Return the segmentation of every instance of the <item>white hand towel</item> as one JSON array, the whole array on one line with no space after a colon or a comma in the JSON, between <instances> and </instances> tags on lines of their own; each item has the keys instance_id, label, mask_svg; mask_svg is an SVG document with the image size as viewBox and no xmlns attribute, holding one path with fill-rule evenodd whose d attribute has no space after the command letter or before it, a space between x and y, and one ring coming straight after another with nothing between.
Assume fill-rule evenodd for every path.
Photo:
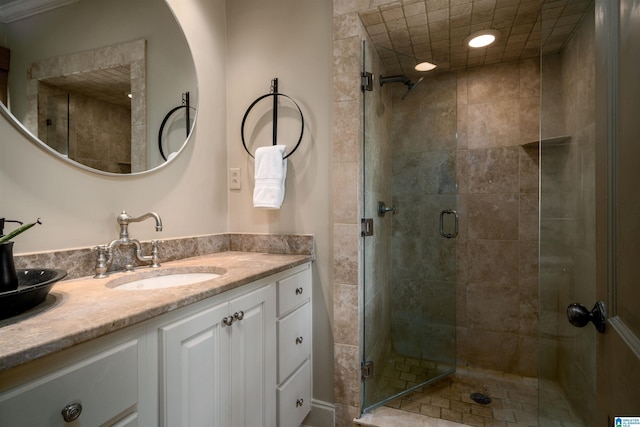
<instances>
[{"instance_id":1,"label":"white hand towel","mask_svg":"<svg viewBox=\"0 0 640 427\"><path fill-rule=\"evenodd\" d=\"M284 158L286 149L286 145L273 145L275 146L261 147L257 148L255 156L255 183L253 197L254 208L279 209L283 203L285 192L285 184L287 168L287 160Z\"/></svg>"}]
</instances>

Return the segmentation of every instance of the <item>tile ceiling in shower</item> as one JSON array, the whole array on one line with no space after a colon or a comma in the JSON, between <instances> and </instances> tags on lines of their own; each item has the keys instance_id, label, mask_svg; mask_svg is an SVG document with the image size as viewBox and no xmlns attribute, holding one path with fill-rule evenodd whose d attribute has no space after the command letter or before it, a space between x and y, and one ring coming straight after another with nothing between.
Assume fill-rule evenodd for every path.
<instances>
[{"instance_id":1,"label":"tile ceiling in shower","mask_svg":"<svg viewBox=\"0 0 640 427\"><path fill-rule=\"evenodd\" d=\"M375 0L378 5L373 9L359 13L361 19L389 74L414 74L413 66L418 62L427 61L437 64L439 70L452 70L513 60L537 57L543 45L545 53L561 50L594 0L392 0ZM464 45L464 39L472 33L485 29L496 29L502 34L494 44L486 48L471 49Z\"/></svg>"},{"instance_id":2,"label":"tile ceiling in shower","mask_svg":"<svg viewBox=\"0 0 640 427\"><path fill-rule=\"evenodd\" d=\"M130 65L115 67L89 71L44 79L39 81L66 91L79 93L88 97L109 103L131 108L131 101L127 95L131 92Z\"/></svg>"}]
</instances>

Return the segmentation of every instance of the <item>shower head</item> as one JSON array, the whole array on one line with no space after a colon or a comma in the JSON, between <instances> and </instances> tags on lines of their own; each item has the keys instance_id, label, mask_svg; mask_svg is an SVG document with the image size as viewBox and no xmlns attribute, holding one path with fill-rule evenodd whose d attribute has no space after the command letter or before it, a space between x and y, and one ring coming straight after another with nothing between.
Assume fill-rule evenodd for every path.
<instances>
[{"instance_id":1,"label":"shower head","mask_svg":"<svg viewBox=\"0 0 640 427\"><path fill-rule=\"evenodd\" d=\"M407 76L403 75L395 75L393 76L380 76L379 81L381 87L386 83L395 83L397 82L405 84L408 88L407 92L405 94L402 98L403 100L425 77L421 77L417 82L413 83Z\"/></svg>"},{"instance_id":2,"label":"shower head","mask_svg":"<svg viewBox=\"0 0 640 427\"><path fill-rule=\"evenodd\" d=\"M411 83L408 87L408 89L404 96L400 99L404 100L409 94L424 78L425 77L420 77L415 83Z\"/></svg>"},{"instance_id":3,"label":"shower head","mask_svg":"<svg viewBox=\"0 0 640 427\"><path fill-rule=\"evenodd\" d=\"M408 86L412 84L410 80L407 76L403 75L395 75L393 76L380 76L379 81L379 83L381 87L386 83L393 83L400 82Z\"/></svg>"}]
</instances>

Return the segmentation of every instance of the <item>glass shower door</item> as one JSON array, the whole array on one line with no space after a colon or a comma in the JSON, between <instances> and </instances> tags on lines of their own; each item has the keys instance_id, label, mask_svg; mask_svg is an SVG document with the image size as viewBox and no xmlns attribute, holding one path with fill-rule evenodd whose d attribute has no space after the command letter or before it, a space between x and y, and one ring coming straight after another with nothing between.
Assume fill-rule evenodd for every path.
<instances>
[{"instance_id":1,"label":"glass shower door","mask_svg":"<svg viewBox=\"0 0 640 427\"><path fill-rule=\"evenodd\" d=\"M363 217L370 220L372 235L363 237L364 312L362 409L366 410L382 405L395 398L455 371L456 259L456 241L458 222L456 207L456 75L425 80L408 94L406 86L389 84L381 87L377 80L380 74L373 47L363 45L365 70L373 73L372 91L364 91L363 120L364 137L363 154Z\"/></svg>"}]
</instances>

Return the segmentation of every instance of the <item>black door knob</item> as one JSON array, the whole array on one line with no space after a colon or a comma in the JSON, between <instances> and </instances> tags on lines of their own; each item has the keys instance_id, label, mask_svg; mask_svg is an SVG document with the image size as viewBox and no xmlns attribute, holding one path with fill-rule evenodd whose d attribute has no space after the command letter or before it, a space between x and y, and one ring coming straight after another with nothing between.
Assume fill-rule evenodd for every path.
<instances>
[{"instance_id":1,"label":"black door knob","mask_svg":"<svg viewBox=\"0 0 640 427\"><path fill-rule=\"evenodd\" d=\"M596 303L591 311L582 305L577 303L570 304L567 309L567 316L569 321L573 326L580 327L584 327L591 321L594 325L599 333L605 333L606 317L606 307L603 301L598 301Z\"/></svg>"}]
</instances>

